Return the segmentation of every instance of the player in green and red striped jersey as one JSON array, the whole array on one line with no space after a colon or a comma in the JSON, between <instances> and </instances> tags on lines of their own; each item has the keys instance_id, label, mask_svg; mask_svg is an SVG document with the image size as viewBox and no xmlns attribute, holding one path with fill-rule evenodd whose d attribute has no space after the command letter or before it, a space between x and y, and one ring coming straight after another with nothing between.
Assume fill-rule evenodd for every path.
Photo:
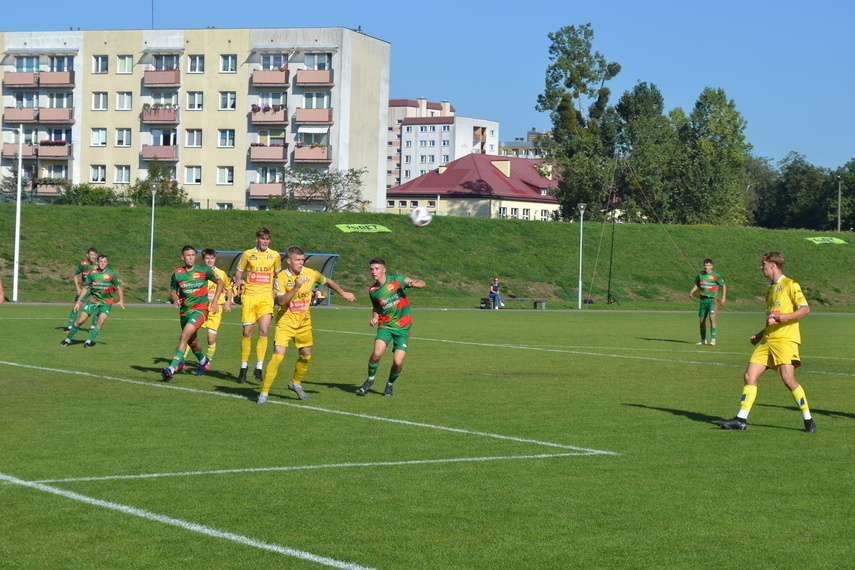
<instances>
[{"instance_id":1,"label":"player in green and red striped jersey","mask_svg":"<svg viewBox=\"0 0 855 570\"><path fill-rule=\"evenodd\" d=\"M382 258L376 257L369 261L370 273L375 282L369 289L369 296L372 302L372 317L368 325L378 327L374 343L374 348L369 359L367 379L357 391L358 395L365 395L375 380L375 375L381 359L389 343L393 343L393 362L383 396L392 396L394 383L400 375L408 346L409 333L412 319L409 301L405 293L408 287L423 288L427 285L423 280L415 279L401 275L387 275L386 263Z\"/></svg>"},{"instance_id":2,"label":"player in green and red striped jersey","mask_svg":"<svg viewBox=\"0 0 855 570\"><path fill-rule=\"evenodd\" d=\"M122 283L117 273L112 269L107 268L108 262L108 257L102 254L97 257L98 268L87 275L85 286L75 303L74 310L79 312L77 320L70 328L66 338L62 341L61 346L65 347L71 344L71 339L80 329L90 315L94 315L94 323L87 339L84 343L84 347L89 348L94 345L94 340L98 335L108 317L113 305L117 304L124 310L124 297Z\"/></svg>"},{"instance_id":3,"label":"player in green and red striped jersey","mask_svg":"<svg viewBox=\"0 0 855 570\"><path fill-rule=\"evenodd\" d=\"M87 252L87 257L79 263L73 276L73 281L75 288L75 303L79 296L83 291L85 287L86 277L93 271L97 270L98 266L97 264L98 252L96 248L90 247ZM68 318L68 324L65 331L68 331L78 318L78 313L73 307Z\"/></svg>"},{"instance_id":4,"label":"player in green and red striped jersey","mask_svg":"<svg viewBox=\"0 0 855 570\"><path fill-rule=\"evenodd\" d=\"M714 266L712 259L706 258L703 263L705 269L696 276L693 287L689 293L690 298L694 298L694 293L699 290L700 300L699 314L700 324L700 332L701 340L696 344L701 345L707 344L706 335L707 330L706 323L707 318L710 324L710 345L715 346L717 338L717 314L721 305L726 303L727 286L722 276L713 270Z\"/></svg>"},{"instance_id":5,"label":"player in green and red striped jersey","mask_svg":"<svg viewBox=\"0 0 855 570\"><path fill-rule=\"evenodd\" d=\"M161 369L163 381L169 381L177 369L183 368L184 353L189 345L199 361L196 374L201 375L210 367L210 359L205 355L197 334L198 330L204 323L209 312L217 314L219 306L216 301L222 293L223 283L219 276L210 267L195 265L196 249L188 244L182 250L183 265L174 270L171 278L170 295L174 306L180 309L181 334L169 367ZM217 286L212 299L208 294L208 281L216 282Z\"/></svg>"}]
</instances>

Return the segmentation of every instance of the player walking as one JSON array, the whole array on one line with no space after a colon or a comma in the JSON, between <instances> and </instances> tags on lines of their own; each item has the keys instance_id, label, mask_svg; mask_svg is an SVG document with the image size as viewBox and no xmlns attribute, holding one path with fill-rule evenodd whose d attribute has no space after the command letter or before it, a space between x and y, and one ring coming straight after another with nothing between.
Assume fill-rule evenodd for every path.
<instances>
[{"instance_id":1,"label":"player walking","mask_svg":"<svg viewBox=\"0 0 855 570\"><path fill-rule=\"evenodd\" d=\"M87 275L98 268L97 262L98 252L95 247L90 247L87 252L87 256L79 263L73 276L73 281L75 288L75 303L84 289ZM73 306L68 318L68 323L66 329L67 332L78 318L78 313Z\"/></svg>"},{"instance_id":2,"label":"player walking","mask_svg":"<svg viewBox=\"0 0 855 570\"><path fill-rule=\"evenodd\" d=\"M710 328L710 338L709 345L715 346L717 341L717 314L720 306L726 303L727 286L722 276L713 270L713 260L708 258L703 261L704 270L697 274L694 285L689 294L691 299L696 291L700 291L699 323L700 329L700 341L696 344L701 345L707 344L706 336L707 330L706 320L709 320Z\"/></svg>"},{"instance_id":3,"label":"player walking","mask_svg":"<svg viewBox=\"0 0 855 570\"><path fill-rule=\"evenodd\" d=\"M122 283L117 273L112 269L107 267L109 261L107 255L102 254L97 256L97 268L88 274L83 289L74 305L73 311L78 312L78 319L70 328L66 338L62 341L61 346L66 347L71 344L71 339L78 332L90 315L93 315L94 326L90 330L88 338L84 343L84 348L91 348L94 344L94 340L101 331L109 315L113 305L117 304L124 310L124 296Z\"/></svg>"}]
</instances>

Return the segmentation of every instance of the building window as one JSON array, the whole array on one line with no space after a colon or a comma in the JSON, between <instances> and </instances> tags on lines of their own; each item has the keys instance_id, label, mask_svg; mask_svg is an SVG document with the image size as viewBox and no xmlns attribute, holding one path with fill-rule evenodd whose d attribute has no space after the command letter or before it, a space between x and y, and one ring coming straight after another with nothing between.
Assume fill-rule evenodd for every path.
<instances>
[{"instance_id":1,"label":"building window","mask_svg":"<svg viewBox=\"0 0 855 570\"><path fill-rule=\"evenodd\" d=\"M202 129L186 129L186 147L195 147L197 148L202 146Z\"/></svg>"},{"instance_id":2,"label":"building window","mask_svg":"<svg viewBox=\"0 0 855 570\"><path fill-rule=\"evenodd\" d=\"M93 92L93 104L92 109L99 111L106 111L108 107L108 92Z\"/></svg>"},{"instance_id":3,"label":"building window","mask_svg":"<svg viewBox=\"0 0 855 570\"><path fill-rule=\"evenodd\" d=\"M411 148L412 146L412 141L408 141L410 140L406 141L405 140L405 145L403 145L407 148Z\"/></svg>"},{"instance_id":4,"label":"building window","mask_svg":"<svg viewBox=\"0 0 855 570\"><path fill-rule=\"evenodd\" d=\"M507 208L505 207L500 207L499 209L499 213L498 217L502 219L507 218Z\"/></svg>"},{"instance_id":5,"label":"building window","mask_svg":"<svg viewBox=\"0 0 855 570\"><path fill-rule=\"evenodd\" d=\"M49 108L73 108L73 98L71 92L50 92L48 95Z\"/></svg>"},{"instance_id":6,"label":"building window","mask_svg":"<svg viewBox=\"0 0 855 570\"><path fill-rule=\"evenodd\" d=\"M185 184L195 184L193 185L201 184L201 166L185 166Z\"/></svg>"},{"instance_id":7,"label":"building window","mask_svg":"<svg viewBox=\"0 0 855 570\"><path fill-rule=\"evenodd\" d=\"M304 107L307 109L328 109L330 106L330 92L311 92L304 94Z\"/></svg>"},{"instance_id":8,"label":"building window","mask_svg":"<svg viewBox=\"0 0 855 570\"><path fill-rule=\"evenodd\" d=\"M425 125L419 127L419 132L427 132L427 126L423 126Z\"/></svg>"},{"instance_id":9,"label":"building window","mask_svg":"<svg viewBox=\"0 0 855 570\"><path fill-rule=\"evenodd\" d=\"M540 217L541 221L549 221L550 218L548 210L541 210L541 212Z\"/></svg>"},{"instance_id":10,"label":"building window","mask_svg":"<svg viewBox=\"0 0 855 570\"><path fill-rule=\"evenodd\" d=\"M61 179L68 180L68 168L66 164L51 164L46 167L46 171L49 178Z\"/></svg>"},{"instance_id":11,"label":"building window","mask_svg":"<svg viewBox=\"0 0 855 570\"><path fill-rule=\"evenodd\" d=\"M157 104L166 105L173 105L177 104L178 100L178 96L177 92L152 92L152 99L153 103Z\"/></svg>"},{"instance_id":12,"label":"building window","mask_svg":"<svg viewBox=\"0 0 855 570\"><path fill-rule=\"evenodd\" d=\"M404 208L406 208L407 203L406 200L400 200L399 203L399 207Z\"/></svg>"},{"instance_id":13,"label":"building window","mask_svg":"<svg viewBox=\"0 0 855 570\"><path fill-rule=\"evenodd\" d=\"M50 71L55 72L64 72L73 70L73 62L74 58L71 56L50 56Z\"/></svg>"},{"instance_id":14,"label":"building window","mask_svg":"<svg viewBox=\"0 0 855 570\"><path fill-rule=\"evenodd\" d=\"M116 147L131 147L131 128L116 128Z\"/></svg>"},{"instance_id":15,"label":"building window","mask_svg":"<svg viewBox=\"0 0 855 570\"><path fill-rule=\"evenodd\" d=\"M236 110L236 92L220 92L220 103L219 110Z\"/></svg>"},{"instance_id":16,"label":"building window","mask_svg":"<svg viewBox=\"0 0 855 570\"><path fill-rule=\"evenodd\" d=\"M428 200L427 205L428 208L436 208L436 201L434 200Z\"/></svg>"},{"instance_id":17,"label":"building window","mask_svg":"<svg viewBox=\"0 0 855 570\"><path fill-rule=\"evenodd\" d=\"M419 143L419 147L426 147L427 145L427 141L423 140L420 140Z\"/></svg>"},{"instance_id":18,"label":"building window","mask_svg":"<svg viewBox=\"0 0 855 570\"><path fill-rule=\"evenodd\" d=\"M387 200L387 208L394 208L395 201L393 200Z\"/></svg>"},{"instance_id":19,"label":"building window","mask_svg":"<svg viewBox=\"0 0 855 570\"><path fill-rule=\"evenodd\" d=\"M268 55L262 55L261 60L262 70L278 70L285 65L285 60L284 55L280 54L270 54Z\"/></svg>"},{"instance_id":20,"label":"building window","mask_svg":"<svg viewBox=\"0 0 855 570\"><path fill-rule=\"evenodd\" d=\"M229 54L227 55L221 55L221 73L237 73L237 55L233 54Z\"/></svg>"},{"instance_id":21,"label":"building window","mask_svg":"<svg viewBox=\"0 0 855 570\"><path fill-rule=\"evenodd\" d=\"M187 57L189 62L188 67L188 73L204 73L205 69L205 55L191 55Z\"/></svg>"},{"instance_id":22,"label":"building window","mask_svg":"<svg viewBox=\"0 0 855 570\"><path fill-rule=\"evenodd\" d=\"M413 208L418 207L419 204L418 201L412 200L410 202L410 208Z\"/></svg>"},{"instance_id":23,"label":"building window","mask_svg":"<svg viewBox=\"0 0 855 570\"><path fill-rule=\"evenodd\" d=\"M57 128L48 130L48 140L55 141L65 141L68 143L72 143L72 130L69 128ZM33 131L29 131L25 130L25 141L32 143L34 142L33 137Z\"/></svg>"},{"instance_id":24,"label":"building window","mask_svg":"<svg viewBox=\"0 0 855 570\"><path fill-rule=\"evenodd\" d=\"M36 92L17 92L16 95L16 108L25 108L29 109L36 108L37 105L38 97Z\"/></svg>"},{"instance_id":25,"label":"building window","mask_svg":"<svg viewBox=\"0 0 855 570\"><path fill-rule=\"evenodd\" d=\"M95 183L106 183L106 165L91 165L90 170L90 182Z\"/></svg>"},{"instance_id":26,"label":"building window","mask_svg":"<svg viewBox=\"0 0 855 570\"><path fill-rule=\"evenodd\" d=\"M428 161L429 163L433 163L436 162L435 155L428 155Z\"/></svg>"},{"instance_id":27,"label":"building window","mask_svg":"<svg viewBox=\"0 0 855 570\"><path fill-rule=\"evenodd\" d=\"M519 215L518 208L511 208L511 218L516 219L517 219Z\"/></svg>"},{"instance_id":28,"label":"building window","mask_svg":"<svg viewBox=\"0 0 855 570\"><path fill-rule=\"evenodd\" d=\"M409 133L413 132L412 127L413 126L406 126L405 128L405 132L408 133Z\"/></svg>"},{"instance_id":29,"label":"building window","mask_svg":"<svg viewBox=\"0 0 855 570\"><path fill-rule=\"evenodd\" d=\"M117 74L131 74L133 70L133 55L118 55L117 58Z\"/></svg>"},{"instance_id":30,"label":"building window","mask_svg":"<svg viewBox=\"0 0 855 570\"><path fill-rule=\"evenodd\" d=\"M130 165L116 165L115 170L114 183L119 184L130 184Z\"/></svg>"},{"instance_id":31,"label":"building window","mask_svg":"<svg viewBox=\"0 0 855 570\"><path fill-rule=\"evenodd\" d=\"M428 146L433 147L437 146L435 145L436 141L435 140L431 140L429 141L428 142Z\"/></svg>"},{"instance_id":32,"label":"building window","mask_svg":"<svg viewBox=\"0 0 855 570\"><path fill-rule=\"evenodd\" d=\"M187 99L187 110L203 110L203 92L198 91L196 92L188 92Z\"/></svg>"},{"instance_id":33,"label":"building window","mask_svg":"<svg viewBox=\"0 0 855 570\"><path fill-rule=\"evenodd\" d=\"M326 70L331 69L331 64L332 54L328 53L310 53L305 55L306 69L313 70Z\"/></svg>"},{"instance_id":34,"label":"building window","mask_svg":"<svg viewBox=\"0 0 855 570\"><path fill-rule=\"evenodd\" d=\"M222 166L218 168L218 184L223 185L234 185L234 168L231 166Z\"/></svg>"},{"instance_id":35,"label":"building window","mask_svg":"<svg viewBox=\"0 0 855 570\"><path fill-rule=\"evenodd\" d=\"M285 105L285 94L282 92L263 92L259 94L259 102L262 107L266 105L270 106L279 105Z\"/></svg>"},{"instance_id":36,"label":"building window","mask_svg":"<svg viewBox=\"0 0 855 570\"><path fill-rule=\"evenodd\" d=\"M404 173L404 177L406 178L410 178L411 176L411 170L405 170Z\"/></svg>"},{"instance_id":37,"label":"building window","mask_svg":"<svg viewBox=\"0 0 855 570\"><path fill-rule=\"evenodd\" d=\"M429 125L429 132L436 132L436 128L435 125L431 125L430 127Z\"/></svg>"},{"instance_id":38,"label":"building window","mask_svg":"<svg viewBox=\"0 0 855 570\"><path fill-rule=\"evenodd\" d=\"M222 148L234 148L235 144L235 130L231 129L219 129L219 139L218 146Z\"/></svg>"},{"instance_id":39,"label":"building window","mask_svg":"<svg viewBox=\"0 0 855 570\"><path fill-rule=\"evenodd\" d=\"M25 56L23 57L16 57L16 72L35 72L39 71L39 56Z\"/></svg>"},{"instance_id":40,"label":"building window","mask_svg":"<svg viewBox=\"0 0 855 570\"><path fill-rule=\"evenodd\" d=\"M106 146L107 136L107 128L92 128L91 131L91 146L101 147Z\"/></svg>"},{"instance_id":41,"label":"building window","mask_svg":"<svg viewBox=\"0 0 855 570\"><path fill-rule=\"evenodd\" d=\"M419 162L422 163L427 163L427 155L420 155L419 158Z\"/></svg>"},{"instance_id":42,"label":"building window","mask_svg":"<svg viewBox=\"0 0 855 570\"><path fill-rule=\"evenodd\" d=\"M262 129L258 131L259 142L269 145L285 146L286 133L285 129Z\"/></svg>"},{"instance_id":43,"label":"building window","mask_svg":"<svg viewBox=\"0 0 855 570\"><path fill-rule=\"evenodd\" d=\"M132 92L117 92L117 103L116 110L132 110Z\"/></svg>"},{"instance_id":44,"label":"building window","mask_svg":"<svg viewBox=\"0 0 855 570\"><path fill-rule=\"evenodd\" d=\"M420 170L419 172L419 176L423 176L423 175L427 174L427 170Z\"/></svg>"},{"instance_id":45,"label":"building window","mask_svg":"<svg viewBox=\"0 0 855 570\"><path fill-rule=\"evenodd\" d=\"M96 74L106 74L108 71L108 55L94 55L93 58L93 68L92 72Z\"/></svg>"},{"instance_id":46,"label":"building window","mask_svg":"<svg viewBox=\"0 0 855 570\"><path fill-rule=\"evenodd\" d=\"M155 146L176 146L177 142L177 129L152 129L151 132L152 144Z\"/></svg>"},{"instance_id":47,"label":"building window","mask_svg":"<svg viewBox=\"0 0 855 570\"><path fill-rule=\"evenodd\" d=\"M404 158L404 163L410 164L412 161L412 156L410 155L405 155Z\"/></svg>"},{"instance_id":48,"label":"building window","mask_svg":"<svg viewBox=\"0 0 855 570\"><path fill-rule=\"evenodd\" d=\"M526 208L522 210L522 219L525 220L529 220L530 218L530 209Z\"/></svg>"},{"instance_id":49,"label":"building window","mask_svg":"<svg viewBox=\"0 0 855 570\"><path fill-rule=\"evenodd\" d=\"M442 140L441 146L446 147L450 146L450 141L448 140Z\"/></svg>"},{"instance_id":50,"label":"building window","mask_svg":"<svg viewBox=\"0 0 855 570\"><path fill-rule=\"evenodd\" d=\"M231 203L217 203L217 209L220 210L232 210L233 208L233 204Z\"/></svg>"},{"instance_id":51,"label":"building window","mask_svg":"<svg viewBox=\"0 0 855 570\"><path fill-rule=\"evenodd\" d=\"M282 173L281 169L274 167L260 167L258 170L258 183L278 183L282 181Z\"/></svg>"},{"instance_id":52,"label":"building window","mask_svg":"<svg viewBox=\"0 0 855 570\"><path fill-rule=\"evenodd\" d=\"M441 130L443 132L450 132L450 125L442 125Z\"/></svg>"},{"instance_id":53,"label":"building window","mask_svg":"<svg viewBox=\"0 0 855 570\"><path fill-rule=\"evenodd\" d=\"M175 54L162 54L160 55L154 55L155 70L171 71L179 69L179 56Z\"/></svg>"}]
</instances>

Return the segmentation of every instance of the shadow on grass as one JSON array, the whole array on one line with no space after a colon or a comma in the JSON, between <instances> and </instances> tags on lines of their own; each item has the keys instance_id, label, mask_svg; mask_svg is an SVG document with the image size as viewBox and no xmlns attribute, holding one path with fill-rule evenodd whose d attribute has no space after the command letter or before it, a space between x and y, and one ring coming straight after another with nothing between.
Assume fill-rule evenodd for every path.
<instances>
[{"instance_id":1,"label":"shadow on grass","mask_svg":"<svg viewBox=\"0 0 855 570\"><path fill-rule=\"evenodd\" d=\"M820 409L811 407L810 411L812 415L820 415L830 417L838 417L855 419L855 413L849 412L844 412ZM797 410L796 406L788 406L768 404L756 404L757 407L762 407L777 408L791 410Z\"/></svg>"},{"instance_id":2,"label":"shadow on grass","mask_svg":"<svg viewBox=\"0 0 855 570\"><path fill-rule=\"evenodd\" d=\"M362 385L362 380L358 383L354 384L349 383L317 382L313 383L318 385L340 390L346 393L355 394L357 389ZM380 390L374 389L369 390L369 393L376 393L382 395L385 388L385 382L378 382L375 383L374 387L379 386ZM306 383L303 384L305 390Z\"/></svg>"},{"instance_id":3,"label":"shadow on grass","mask_svg":"<svg viewBox=\"0 0 855 570\"><path fill-rule=\"evenodd\" d=\"M696 344L693 342L684 340L670 339L654 338L640 337L636 337L638 340L660 342L664 342L682 344Z\"/></svg>"},{"instance_id":4,"label":"shadow on grass","mask_svg":"<svg viewBox=\"0 0 855 570\"><path fill-rule=\"evenodd\" d=\"M701 423L712 424L717 428L720 427L714 425L716 422L725 419L730 419L690 411L656 407L639 404L623 404L623 405L659 411L686 418ZM749 422L749 427L764 427L778 429L802 431L803 429L778 426L774 425L753 423ZM779 407L786 407L784 406L776 406Z\"/></svg>"}]
</instances>

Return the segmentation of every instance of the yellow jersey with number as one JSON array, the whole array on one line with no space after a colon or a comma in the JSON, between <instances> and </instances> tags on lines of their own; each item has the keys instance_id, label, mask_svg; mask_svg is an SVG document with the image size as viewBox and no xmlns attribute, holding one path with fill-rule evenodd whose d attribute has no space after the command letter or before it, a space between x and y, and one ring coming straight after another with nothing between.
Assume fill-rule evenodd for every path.
<instances>
[{"instance_id":1,"label":"yellow jersey with number","mask_svg":"<svg viewBox=\"0 0 855 570\"><path fill-rule=\"evenodd\" d=\"M778 281L769 285L766 291L766 311L767 325L765 329L765 339L770 340L788 340L800 344L801 341L799 323L797 319L781 323L774 323L774 316L783 313L791 313L800 307L808 304L799 284L787 277L782 276Z\"/></svg>"},{"instance_id":2,"label":"yellow jersey with number","mask_svg":"<svg viewBox=\"0 0 855 570\"><path fill-rule=\"evenodd\" d=\"M252 248L243 253L237 268L243 272L244 295L273 295L273 283L275 275L281 270L281 257L279 253L270 249L262 252L256 248Z\"/></svg>"},{"instance_id":3,"label":"yellow jersey with number","mask_svg":"<svg viewBox=\"0 0 855 570\"><path fill-rule=\"evenodd\" d=\"M297 327L309 322L310 309L313 289L316 283L322 285L326 282L326 278L319 272L311 268L303 267L300 274L294 274L287 268L278 274L274 283L274 291L277 296L284 294L295 287L300 287L287 305L279 308L279 314L277 318L277 323L285 319L290 326ZM297 278L309 278L306 282L296 285Z\"/></svg>"}]
</instances>

